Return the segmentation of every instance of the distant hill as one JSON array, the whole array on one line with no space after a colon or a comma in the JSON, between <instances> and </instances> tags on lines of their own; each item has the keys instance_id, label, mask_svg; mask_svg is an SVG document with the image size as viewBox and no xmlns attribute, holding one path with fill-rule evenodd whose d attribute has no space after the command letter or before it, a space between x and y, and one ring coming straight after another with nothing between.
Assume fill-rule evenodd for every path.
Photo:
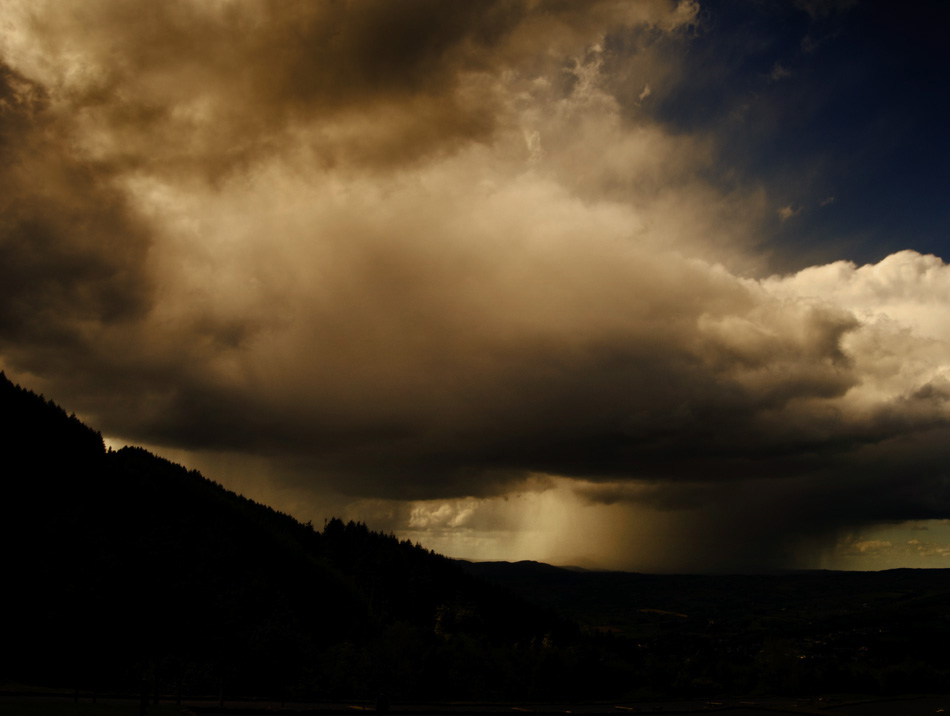
<instances>
[{"instance_id":1,"label":"distant hill","mask_svg":"<svg viewBox=\"0 0 950 716\"><path fill-rule=\"evenodd\" d=\"M466 563L465 570L578 621L587 631L637 645L655 671L655 683L702 684L731 693L775 693L805 695L831 691L871 693L940 692L950 683L950 652L944 646L950 639L950 569L902 569L874 572L799 571L745 575L673 575L583 571L530 562Z\"/></svg>"}]
</instances>

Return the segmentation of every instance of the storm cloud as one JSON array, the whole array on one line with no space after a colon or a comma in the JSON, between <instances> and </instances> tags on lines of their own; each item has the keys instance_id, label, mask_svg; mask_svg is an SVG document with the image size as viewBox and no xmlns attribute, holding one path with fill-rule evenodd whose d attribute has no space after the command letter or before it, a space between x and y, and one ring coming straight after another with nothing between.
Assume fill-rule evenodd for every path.
<instances>
[{"instance_id":1,"label":"storm cloud","mask_svg":"<svg viewBox=\"0 0 950 716\"><path fill-rule=\"evenodd\" d=\"M76 5L10 4L0 39L0 177L0 363L13 377L75 410L110 437L194 455L209 476L227 483L235 455L254 465L257 498L293 492L304 520L324 498L403 532L516 530L524 499L621 508L606 563L646 539L628 519L665 520L666 542L645 566L787 564L865 525L946 518L950 510L946 465L950 433L950 268L938 257L904 249L863 266L847 261L791 268L770 264L770 241L786 229L777 206L790 206L759 181L721 181L722 146L711 131L690 131L649 108L689 84L686 55L705 18L697 3L428 2L174 2L145 7L100 0Z\"/></svg>"}]
</instances>

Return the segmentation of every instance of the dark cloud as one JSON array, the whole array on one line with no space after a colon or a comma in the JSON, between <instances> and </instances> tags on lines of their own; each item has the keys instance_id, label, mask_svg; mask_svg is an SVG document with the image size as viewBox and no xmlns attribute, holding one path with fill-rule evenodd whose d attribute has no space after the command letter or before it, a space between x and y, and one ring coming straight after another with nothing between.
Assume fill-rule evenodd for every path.
<instances>
[{"instance_id":1,"label":"dark cloud","mask_svg":"<svg viewBox=\"0 0 950 716\"><path fill-rule=\"evenodd\" d=\"M817 470L848 470L863 448L947 425L942 391L936 383L877 403L866 414L853 414L842 398L862 382L861 368L843 352L842 339L860 327L851 314L808 306L795 310L738 288L717 317L704 310L722 290L695 273L690 296L645 293L642 283L627 298L636 314L656 310L657 318L630 323L621 335L595 323L603 305L596 301L577 323L555 326L557 334L520 335L510 343L498 318L482 328L469 324L453 305L427 319L414 316L415 334L405 325L376 338L374 332L407 312L405 290L389 296L394 316L350 311L347 316L350 339L331 343L330 355L319 355L319 340L283 367L298 390L282 394L227 383L205 363L183 370L171 387L140 410L104 427L147 442L282 455L297 462L302 481L322 475L322 481L357 495L410 499L492 494L537 472L607 481L621 479L683 481L688 485L806 475ZM572 330L594 331L595 339L578 340ZM503 305L531 305L521 294ZM662 305L676 296L681 304ZM427 278L414 274L415 285Z\"/></svg>"},{"instance_id":2,"label":"dark cloud","mask_svg":"<svg viewBox=\"0 0 950 716\"><path fill-rule=\"evenodd\" d=\"M896 449L869 448L861 456L830 463L826 461L788 477L775 477L764 471L758 478L709 482L618 482L599 484L584 483L575 490L582 504L575 514L588 510L608 521L611 515L621 515L614 539L599 552L618 567L652 571L753 571L778 567L807 568L838 566L833 552L852 535L884 526L900 526L922 514L921 519L937 519L950 508L947 474L938 466L948 458L945 450L934 442L928 445L909 440ZM905 473L894 472L893 455L903 451ZM637 522L648 524L650 539L644 539L635 526ZM927 457L916 461L910 450L926 449Z\"/></svg>"},{"instance_id":3,"label":"dark cloud","mask_svg":"<svg viewBox=\"0 0 950 716\"><path fill-rule=\"evenodd\" d=\"M4 188L0 203L0 339L12 353L28 350L62 351L78 349L92 339L99 326L137 320L149 309L152 285L144 265L150 238L123 195L109 184L109 170L72 156L69 135L50 107L46 91L6 66L0 64L0 148L4 159L0 173Z\"/></svg>"},{"instance_id":4,"label":"dark cloud","mask_svg":"<svg viewBox=\"0 0 950 716\"><path fill-rule=\"evenodd\" d=\"M245 169L258 157L288 146L287 132L308 134L317 162L332 166L342 163L401 165L433 152L452 151L461 143L489 138L509 112L494 83L502 70L523 74L526 82L539 77L607 29L631 18L660 19L669 11L665 1L625 9L613 3L508 2L446 3L431 0L300 3L171 3L139 8L108 0L100 0L50 14L38 10L27 17L33 29L64 62L82 63L83 75L68 84L69 101L88 121L102 124L118 154L131 166L206 173L217 181L223 173ZM313 133L307 125L316 120L333 125ZM62 84L64 77L53 75L50 80ZM359 131L348 136L355 122Z\"/></svg>"}]
</instances>

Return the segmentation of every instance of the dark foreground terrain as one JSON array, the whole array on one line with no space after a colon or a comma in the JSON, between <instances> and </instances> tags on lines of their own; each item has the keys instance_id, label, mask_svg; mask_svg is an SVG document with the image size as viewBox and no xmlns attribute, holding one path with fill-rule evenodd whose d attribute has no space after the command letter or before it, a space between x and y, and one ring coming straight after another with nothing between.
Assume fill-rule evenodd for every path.
<instances>
[{"instance_id":1,"label":"dark foreground terrain","mask_svg":"<svg viewBox=\"0 0 950 716\"><path fill-rule=\"evenodd\" d=\"M748 575L651 575L616 572L585 572L529 562L465 564L466 570L578 622L587 631L624 644L635 644L643 658L642 665L659 679L675 678L687 690L700 684L745 693L785 693L805 696L838 691L865 693L938 692L950 686L947 678L950 656L950 570L922 570L902 569L877 572L811 571Z\"/></svg>"},{"instance_id":2,"label":"dark foreground terrain","mask_svg":"<svg viewBox=\"0 0 950 716\"><path fill-rule=\"evenodd\" d=\"M943 701L892 701L890 706L855 706L856 698L950 691L950 572L901 570L876 574L824 573L719 577L581 573L535 564L471 564L455 562L360 524L329 520L320 530L241 497L196 473L135 448L107 451L99 434L43 397L14 385L0 373L0 430L4 590L7 606L0 660L0 713L88 715L138 711L144 697L158 716L180 705L195 712L243 713L290 710L344 713L389 703L396 712L494 713L513 710L549 713L694 712L773 709L825 712L839 702L842 714L936 713Z\"/></svg>"},{"instance_id":3,"label":"dark foreground terrain","mask_svg":"<svg viewBox=\"0 0 950 716\"><path fill-rule=\"evenodd\" d=\"M722 715L727 716L776 716L782 714L809 714L816 716L928 716L945 713L950 706L950 696L909 696L893 698L860 698L843 696L806 699L771 698L703 700L600 702L538 702L494 703L488 702L400 704L391 705L389 713L407 716L496 716L503 713L512 716L621 716L635 714L658 716ZM177 702L169 701L150 702L144 707L147 716L167 716L213 714L220 716L254 716L276 714L319 716L342 716L376 712L376 705L364 702L278 702L261 700L213 702L208 700L185 699ZM0 716L142 716L142 705L138 699L100 698L94 701L87 697L37 695L29 696L0 694Z\"/></svg>"}]
</instances>

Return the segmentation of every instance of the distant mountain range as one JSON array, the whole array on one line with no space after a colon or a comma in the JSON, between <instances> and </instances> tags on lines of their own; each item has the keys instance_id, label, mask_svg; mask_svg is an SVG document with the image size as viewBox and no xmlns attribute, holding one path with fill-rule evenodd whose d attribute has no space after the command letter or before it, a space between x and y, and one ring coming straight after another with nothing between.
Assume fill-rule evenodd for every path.
<instances>
[{"instance_id":1,"label":"distant mountain range","mask_svg":"<svg viewBox=\"0 0 950 716\"><path fill-rule=\"evenodd\" d=\"M812 695L823 692L888 693L943 691L950 679L950 570L900 570L878 573L811 572L739 576L649 575L560 568L534 562L474 563L451 560L361 524L331 519L321 531L229 491L197 473L136 448L106 451L101 435L45 398L15 385L0 372L0 426L3 569L8 614L0 657L0 682L74 688L86 691L151 692L309 699L387 697L412 700L617 699L757 694Z\"/></svg>"}]
</instances>

